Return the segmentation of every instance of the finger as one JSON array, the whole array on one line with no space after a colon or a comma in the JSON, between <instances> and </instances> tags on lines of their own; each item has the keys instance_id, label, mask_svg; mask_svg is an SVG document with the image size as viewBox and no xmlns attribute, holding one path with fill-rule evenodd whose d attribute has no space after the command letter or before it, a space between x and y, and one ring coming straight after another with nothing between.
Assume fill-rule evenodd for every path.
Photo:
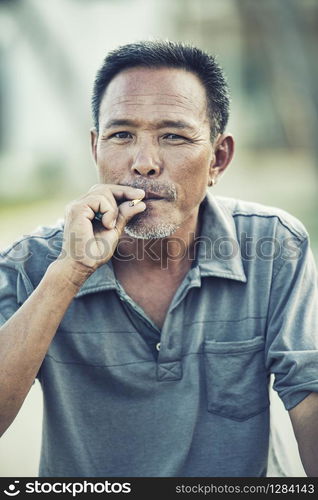
<instances>
[{"instance_id":1,"label":"finger","mask_svg":"<svg viewBox=\"0 0 318 500\"><path fill-rule=\"evenodd\" d=\"M107 197L110 193L117 201L123 201L127 199L142 199L145 195L145 190L141 189L134 188L130 186L111 184L96 184L90 188L89 193L92 194L103 194Z\"/></svg>"},{"instance_id":2,"label":"finger","mask_svg":"<svg viewBox=\"0 0 318 500\"><path fill-rule=\"evenodd\" d=\"M121 235L126 225L132 218L133 217L139 213L143 212L147 207L145 203L142 201L133 206L131 206L130 202L127 201L119 205L118 210L118 215L117 219L116 226L119 232Z\"/></svg>"},{"instance_id":3,"label":"finger","mask_svg":"<svg viewBox=\"0 0 318 500\"><path fill-rule=\"evenodd\" d=\"M115 227L118 215L118 208L116 205L116 208L114 208L110 209L103 214L102 215L101 221L103 225L106 229L112 229Z\"/></svg>"},{"instance_id":4,"label":"finger","mask_svg":"<svg viewBox=\"0 0 318 500\"><path fill-rule=\"evenodd\" d=\"M76 203L76 207L78 207L78 216L82 213L88 218L92 221L97 215L97 219L101 221L104 214L109 214L105 220L106 222L117 218L118 209L116 201L110 192L108 196L103 194L91 193Z\"/></svg>"}]
</instances>

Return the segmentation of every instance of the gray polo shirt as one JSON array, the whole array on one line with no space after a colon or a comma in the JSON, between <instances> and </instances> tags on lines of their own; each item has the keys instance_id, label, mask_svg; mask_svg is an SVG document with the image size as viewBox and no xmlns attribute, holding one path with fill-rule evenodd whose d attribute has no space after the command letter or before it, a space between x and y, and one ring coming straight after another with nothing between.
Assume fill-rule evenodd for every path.
<instances>
[{"instance_id":1,"label":"gray polo shirt","mask_svg":"<svg viewBox=\"0 0 318 500\"><path fill-rule=\"evenodd\" d=\"M201 205L201 234L197 241L197 257L172 300L161 331L126 293L114 275L111 261L98 269L83 285L69 307L48 350L38 375L44 398L43 436L40 469L40 476L110 477L139 476L266 476L269 434L269 374L275 374L274 386L287 409L294 407L312 391L318 392L318 354L317 283L315 267L308 243L308 236L302 224L290 215L278 209L227 198L213 197L209 194ZM60 253L64 227L60 226L41 229L2 252L0 271L0 319L3 324L36 288L47 267Z\"/></svg>"}]
</instances>

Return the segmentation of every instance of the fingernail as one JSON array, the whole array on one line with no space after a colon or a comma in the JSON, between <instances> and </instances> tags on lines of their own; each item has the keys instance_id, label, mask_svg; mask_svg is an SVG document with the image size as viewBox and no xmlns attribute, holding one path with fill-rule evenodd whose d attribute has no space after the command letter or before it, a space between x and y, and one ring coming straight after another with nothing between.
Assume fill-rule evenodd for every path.
<instances>
[{"instance_id":1,"label":"fingernail","mask_svg":"<svg viewBox=\"0 0 318 500\"><path fill-rule=\"evenodd\" d=\"M139 202L140 204L141 199L135 199L129 202L129 206L132 207L138 204Z\"/></svg>"}]
</instances>

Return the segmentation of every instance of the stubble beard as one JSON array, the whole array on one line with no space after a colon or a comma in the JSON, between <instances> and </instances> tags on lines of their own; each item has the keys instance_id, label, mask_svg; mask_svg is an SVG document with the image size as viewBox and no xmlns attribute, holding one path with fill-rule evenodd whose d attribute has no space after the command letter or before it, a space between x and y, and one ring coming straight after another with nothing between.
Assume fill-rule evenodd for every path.
<instances>
[{"instance_id":1,"label":"stubble beard","mask_svg":"<svg viewBox=\"0 0 318 500\"><path fill-rule=\"evenodd\" d=\"M168 237L172 235L176 232L180 225L170 222L161 222L154 224L147 220L147 213L141 213L136 215L133 219L129 221L125 227L124 232L129 236L138 239L148 240L149 239L160 239Z\"/></svg>"},{"instance_id":2,"label":"stubble beard","mask_svg":"<svg viewBox=\"0 0 318 500\"><path fill-rule=\"evenodd\" d=\"M153 222L151 219L153 207L148 206L145 211L138 214L129 221L125 227L124 232L129 236L138 239L148 240L149 239L160 239L168 237L174 234L180 226L175 222L158 220L158 215ZM131 187L144 189L145 191L150 190L162 196L166 201L166 203L174 203L177 199L177 191L175 185L172 183L159 183L155 180L145 180L144 178L140 178L131 183L125 183Z\"/></svg>"}]
</instances>

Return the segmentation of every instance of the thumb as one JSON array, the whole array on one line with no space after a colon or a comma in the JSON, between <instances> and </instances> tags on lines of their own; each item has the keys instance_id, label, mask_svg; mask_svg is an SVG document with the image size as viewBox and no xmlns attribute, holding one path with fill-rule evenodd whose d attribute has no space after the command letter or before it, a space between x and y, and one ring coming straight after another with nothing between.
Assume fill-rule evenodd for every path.
<instances>
[{"instance_id":1,"label":"thumb","mask_svg":"<svg viewBox=\"0 0 318 500\"><path fill-rule=\"evenodd\" d=\"M143 212L147 208L146 204L142 201L138 202L135 206L131 206L131 201L127 201L122 203L118 207L118 215L116 223L116 227L119 234L121 235L127 223L137 214Z\"/></svg>"}]
</instances>

